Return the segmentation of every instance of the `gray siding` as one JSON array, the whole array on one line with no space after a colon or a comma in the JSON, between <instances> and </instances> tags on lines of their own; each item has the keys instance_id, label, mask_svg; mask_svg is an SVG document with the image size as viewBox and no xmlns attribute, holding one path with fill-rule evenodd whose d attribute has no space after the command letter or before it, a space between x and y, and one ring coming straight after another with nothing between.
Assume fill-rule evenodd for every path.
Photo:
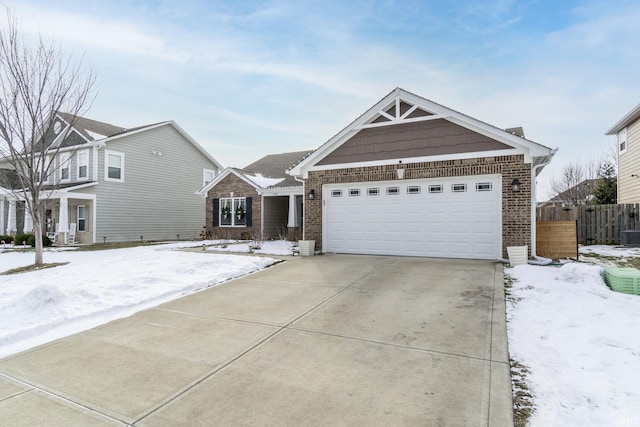
<instances>
[{"instance_id":1,"label":"gray siding","mask_svg":"<svg viewBox=\"0 0 640 427\"><path fill-rule=\"evenodd\" d=\"M317 164L319 165L329 165L345 163L373 161L389 159L419 157L509 149L512 147L460 126L443 119L432 120L363 129Z\"/></svg>"},{"instance_id":2,"label":"gray siding","mask_svg":"<svg viewBox=\"0 0 640 427\"><path fill-rule=\"evenodd\" d=\"M216 166L170 125L160 127L108 142L106 148L98 150L98 185L77 191L96 194L96 240L100 242L107 236L107 242L139 240L141 235L146 240L159 240L176 239L177 234L182 239L191 239L199 236L205 224L205 198L194 193L203 186L203 169L217 170ZM124 182L104 181L105 150L124 153Z\"/></svg>"}]
</instances>

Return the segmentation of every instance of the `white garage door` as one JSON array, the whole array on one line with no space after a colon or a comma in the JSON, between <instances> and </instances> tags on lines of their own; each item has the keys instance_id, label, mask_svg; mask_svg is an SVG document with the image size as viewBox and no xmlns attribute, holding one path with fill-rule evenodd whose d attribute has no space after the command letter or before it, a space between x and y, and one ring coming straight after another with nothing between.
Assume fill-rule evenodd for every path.
<instances>
[{"instance_id":1,"label":"white garage door","mask_svg":"<svg viewBox=\"0 0 640 427\"><path fill-rule=\"evenodd\" d=\"M480 259L495 259L501 257L501 180L499 175L483 175L481 176L341 184L329 184L323 186L324 207L323 212L323 250L327 252Z\"/></svg>"}]
</instances>

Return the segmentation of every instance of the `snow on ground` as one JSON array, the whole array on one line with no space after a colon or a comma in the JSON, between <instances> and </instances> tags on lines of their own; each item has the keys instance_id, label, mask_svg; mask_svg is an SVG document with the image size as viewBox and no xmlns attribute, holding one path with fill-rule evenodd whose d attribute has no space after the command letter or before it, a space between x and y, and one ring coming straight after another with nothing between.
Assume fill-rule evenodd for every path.
<instances>
[{"instance_id":1,"label":"snow on ground","mask_svg":"<svg viewBox=\"0 0 640 427\"><path fill-rule=\"evenodd\" d=\"M292 250L293 242L285 241L265 241L260 245L260 249L253 250L253 253L260 254L283 255L292 255ZM223 247L219 245L206 247L208 251L249 253L249 242L240 242L238 243L230 243Z\"/></svg>"},{"instance_id":2,"label":"snow on ground","mask_svg":"<svg viewBox=\"0 0 640 427\"><path fill-rule=\"evenodd\" d=\"M4 356L130 315L136 312L182 296L264 268L276 262L273 258L237 255L176 251L175 248L202 245L190 242L98 251L45 251L44 263L69 262L67 265L19 274L0 276L0 358ZM14 268L33 264L34 252L5 251L0 253L0 272Z\"/></svg>"},{"instance_id":3,"label":"snow on ground","mask_svg":"<svg viewBox=\"0 0 640 427\"><path fill-rule=\"evenodd\" d=\"M509 347L511 358L530 368L526 380L533 395L536 409L530 420L530 426L607 425L640 425L640 316L640 297L611 291L603 281L602 267L583 263L571 263L558 267L525 265L505 269L505 273L514 279L507 305ZM589 252L624 258L640 255L637 249L620 249L590 246Z\"/></svg>"}]
</instances>

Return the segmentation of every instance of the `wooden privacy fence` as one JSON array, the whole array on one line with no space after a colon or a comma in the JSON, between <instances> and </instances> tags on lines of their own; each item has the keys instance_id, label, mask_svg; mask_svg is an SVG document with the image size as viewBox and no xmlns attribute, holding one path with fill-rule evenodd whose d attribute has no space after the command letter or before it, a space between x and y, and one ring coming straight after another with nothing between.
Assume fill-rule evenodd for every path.
<instances>
[{"instance_id":1,"label":"wooden privacy fence","mask_svg":"<svg viewBox=\"0 0 640 427\"><path fill-rule=\"evenodd\" d=\"M545 222L550 221L577 220L577 242L584 245L597 244L620 244L620 232L628 230L640 230L640 204L618 204L616 205L593 205L568 208L556 207L548 207L538 208L536 220Z\"/></svg>"},{"instance_id":2,"label":"wooden privacy fence","mask_svg":"<svg viewBox=\"0 0 640 427\"><path fill-rule=\"evenodd\" d=\"M536 253L540 256L552 259L573 258L578 258L578 247L576 221L538 221L536 225Z\"/></svg>"}]
</instances>

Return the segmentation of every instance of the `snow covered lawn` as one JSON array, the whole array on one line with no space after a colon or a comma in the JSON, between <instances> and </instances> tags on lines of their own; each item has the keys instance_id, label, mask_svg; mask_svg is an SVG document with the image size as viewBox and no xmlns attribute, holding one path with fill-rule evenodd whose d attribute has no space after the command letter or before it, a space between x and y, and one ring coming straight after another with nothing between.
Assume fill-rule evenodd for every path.
<instances>
[{"instance_id":1,"label":"snow covered lawn","mask_svg":"<svg viewBox=\"0 0 640 427\"><path fill-rule=\"evenodd\" d=\"M533 398L535 411L528 424L533 427L546 426L593 425L603 426L628 425L640 425L640 297L611 291L604 282L601 266L592 264L614 265L617 257L624 263L630 258L640 256L639 249L621 249L603 246L581 247L581 253L604 254L604 260L590 257L580 257L590 263L568 263L561 267L523 265L505 269L505 273L513 279L512 287L508 290L507 313L510 357L530 370L525 379Z\"/></svg>"},{"instance_id":2,"label":"snow covered lawn","mask_svg":"<svg viewBox=\"0 0 640 427\"><path fill-rule=\"evenodd\" d=\"M173 250L181 247L194 246L193 242L180 243L98 251L47 251L44 255L45 263L69 263L63 266L18 274L0 276L0 358L37 345L90 328L182 296L264 268L276 262L273 258L236 255L187 252ZM18 267L33 264L34 252L5 251L0 253L0 273Z\"/></svg>"}]
</instances>

